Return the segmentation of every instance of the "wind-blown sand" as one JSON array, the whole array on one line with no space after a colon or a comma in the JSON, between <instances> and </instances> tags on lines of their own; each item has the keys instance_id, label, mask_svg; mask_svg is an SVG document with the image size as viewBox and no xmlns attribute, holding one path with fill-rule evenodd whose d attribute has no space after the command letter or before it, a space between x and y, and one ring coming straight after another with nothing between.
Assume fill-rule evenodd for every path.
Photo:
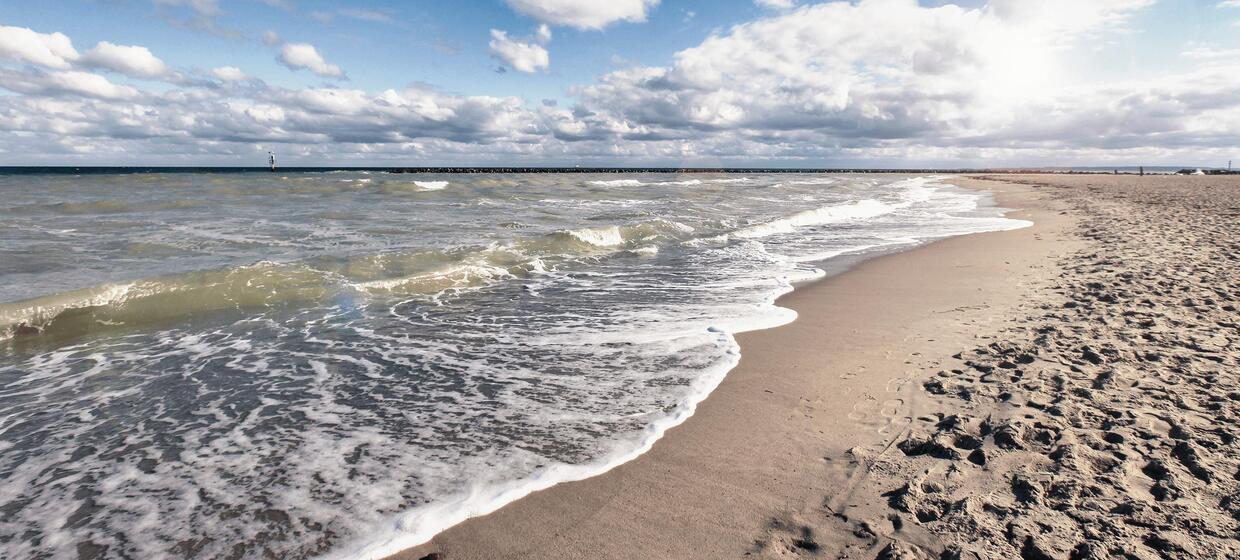
<instances>
[{"instance_id":1,"label":"wind-blown sand","mask_svg":"<svg viewBox=\"0 0 1240 560\"><path fill-rule=\"evenodd\" d=\"M650 452L603 475L541 491L487 516L465 522L397 558L796 558L1240 558L1240 452L1236 451L1240 322L1240 179L1221 177L1003 176L1000 182L959 179L959 185L993 190L1014 217L1034 220L1032 228L954 238L862 263L851 271L799 289L780 301L802 314L791 326L740 335L744 359L686 423L670 431Z\"/></svg>"}]
</instances>

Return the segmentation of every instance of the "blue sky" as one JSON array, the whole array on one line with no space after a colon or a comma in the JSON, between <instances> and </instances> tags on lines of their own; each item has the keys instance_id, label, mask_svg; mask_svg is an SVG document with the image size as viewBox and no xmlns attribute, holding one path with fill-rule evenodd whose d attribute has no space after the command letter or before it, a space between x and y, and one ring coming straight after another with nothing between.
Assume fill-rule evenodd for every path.
<instances>
[{"instance_id":1,"label":"blue sky","mask_svg":"<svg viewBox=\"0 0 1240 560\"><path fill-rule=\"evenodd\" d=\"M761 16L767 11L746 0L663 2L650 10L645 23L617 23L602 31L556 26L551 47L556 62L549 72L531 75L513 71L497 76L497 69L504 65L488 52L489 30L496 27L518 36L533 35L541 22L518 13L499 0L438 0L363 2L289 0L283 8L257 0L220 1L219 32L192 31L171 21L192 19L197 15L190 6L163 6L143 0L114 1L37 2L0 4L0 24L58 31L72 37L76 43L93 44L99 41L146 46L165 60L180 66L208 68L219 66L222 60L283 87L306 87L323 83L316 76L280 68L267 48L258 48L263 33L271 29L290 42L312 42L326 58L348 70L349 86L373 91L419 81L467 95L514 95L538 101L545 99L566 100L567 89L623 64L666 65L675 52L697 44L715 30Z\"/></svg>"},{"instance_id":2,"label":"blue sky","mask_svg":"<svg viewBox=\"0 0 1240 560\"><path fill-rule=\"evenodd\" d=\"M251 164L254 156L273 148L292 164L504 164L901 165L1185 164L1224 158L1240 145L1240 1L1232 0L865 0L833 3L790 0L522 0L343 2L304 0L97 0L0 3L0 164L87 163Z\"/></svg>"}]
</instances>

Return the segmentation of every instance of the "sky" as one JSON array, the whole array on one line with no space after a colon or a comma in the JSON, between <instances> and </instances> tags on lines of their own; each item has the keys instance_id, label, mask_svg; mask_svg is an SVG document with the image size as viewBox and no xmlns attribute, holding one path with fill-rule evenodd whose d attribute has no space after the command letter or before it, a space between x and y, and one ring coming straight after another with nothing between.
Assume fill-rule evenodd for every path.
<instances>
[{"instance_id":1,"label":"sky","mask_svg":"<svg viewBox=\"0 0 1240 560\"><path fill-rule=\"evenodd\" d=\"M791 0L427 0L353 2L306 0L16 0L0 4L0 165L262 165L272 150L283 165L342 166L524 165L848 167L1158 165L1225 166L1228 159L1240 160L1240 0L865 0L834 2Z\"/></svg>"}]
</instances>

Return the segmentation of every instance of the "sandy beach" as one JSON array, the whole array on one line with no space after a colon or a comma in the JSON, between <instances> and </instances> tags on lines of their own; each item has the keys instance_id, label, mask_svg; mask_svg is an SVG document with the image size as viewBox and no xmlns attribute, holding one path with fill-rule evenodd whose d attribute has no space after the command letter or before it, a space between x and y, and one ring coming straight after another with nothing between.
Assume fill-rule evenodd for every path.
<instances>
[{"instance_id":1,"label":"sandy beach","mask_svg":"<svg viewBox=\"0 0 1240 560\"><path fill-rule=\"evenodd\" d=\"M646 454L601 476L536 493L487 516L469 520L395 558L730 558L734 557L973 558L1235 557L1240 502L1235 441L1237 332L1239 184L1226 177L1002 176L952 179L957 185L991 191L1013 217L1034 221L1032 228L957 237L874 259L788 295L779 302L801 314L790 326L740 335L743 360L685 424L672 430Z\"/></svg>"},{"instance_id":2,"label":"sandy beach","mask_svg":"<svg viewBox=\"0 0 1240 560\"><path fill-rule=\"evenodd\" d=\"M313 560L714 559L1003 560L1240 560L1240 0L501 0L482 2L238 0L49 0L0 5L0 560L247 559Z\"/></svg>"}]
</instances>

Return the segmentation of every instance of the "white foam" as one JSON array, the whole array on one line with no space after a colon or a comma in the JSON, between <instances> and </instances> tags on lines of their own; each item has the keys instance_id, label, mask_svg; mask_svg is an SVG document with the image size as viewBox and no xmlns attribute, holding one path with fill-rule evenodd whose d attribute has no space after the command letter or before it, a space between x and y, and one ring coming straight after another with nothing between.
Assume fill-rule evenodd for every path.
<instances>
[{"instance_id":1,"label":"white foam","mask_svg":"<svg viewBox=\"0 0 1240 560\"><path fill-rule=\"evenodd\" d=\"M646 185L642 182L634 179L620 179L618 180L602 180L588 181L588 184L607 187L632 187Z\"/></svg>"},{"instance_id":2,"label":"white foam","mask_svg":"<svg viewBox=\"0 0 1240 560\"><path fill-rule=\"evenodd\" d=\"M624 239L618 226L607 226L609 227L589 228L583 228L565 231L568 235L582 242L599 247L611 247L620 245L624 243Z\"/></svg>"},{"instance_id":3,"label":"white foam","mask_svg":"<svg viewBox=\"0 0 1240 560\"><path fill-rule=\"evenodd\" d=\"M32 326L38 328L66 310L121 304L138 291L138 283L108 285L41 298L35 300L10 304L0 304L0 341L13 336L11 328L20 325Z\"/></svg>"},{"instance_id":4,"label":"white foam","mask_svg":"<svg viewBox=\"0 0 1240 560\"><path fill-rule=\"evenodd\" d=\"M413 181L414 185L424 190L441 190L445 188L449 185L449 181Z\"/></svg>"},{"instance_id":5,"label":"white foam","mask_svg":"<svg viewBox=\"0 0 1240 560\"><path fill-rule=\"evenodd\" d=\"M435 271L395 278L349 283L356 289L369 292L378 291L394 291L404 287L432 285L440 290L452 287L462 287L491 282L514 275L505 268L497 266L473 264L465 264ZM539 260L534 266L541 268L542 264Z\"/></svg>"},{"instance_id":6,"label":"white foam","mask_svg":"<svg viewBox=\"0 0 1240 560\"><path fill-rule=\"evenodd\" d=\"M378 560L426 542L439 533L470 518L485 515L530 494L562 483L582 480L603 474L646 453L670 429L681 424L694 414L697 406L722 382L726 375L740 360L740 348L734 337L735 333L776 327L794 321L798 315L793 310L775 306L774 302L779 296L792 290L792 284L786 280L766 296L763 306L749 307L749 316L732 321L728 328L713 326L705 329L725 351L721 360L692 380L688 394L672 407L672 411L648 424L629 447L585 463L573 465L558 463L540 468L522 479L499 484L474 485L467 490L406 511L391 517L364 538L356 540L320 557L321 560Z\"/></svg>"},{"instance_id":7,"label":"white foam","mask_svg":"<svg viewBox=\"0 0 1240 560\"><path fill-rule=\"evenodd\" d=\"M784 218L740 229L730 234L740 238L751 239L792 232L801 227L824 225L843 221L870 218L893 211L892 206L873 199L868 199L851 203L834 205L797 213Z\"/></svg>"}]
</instances>

